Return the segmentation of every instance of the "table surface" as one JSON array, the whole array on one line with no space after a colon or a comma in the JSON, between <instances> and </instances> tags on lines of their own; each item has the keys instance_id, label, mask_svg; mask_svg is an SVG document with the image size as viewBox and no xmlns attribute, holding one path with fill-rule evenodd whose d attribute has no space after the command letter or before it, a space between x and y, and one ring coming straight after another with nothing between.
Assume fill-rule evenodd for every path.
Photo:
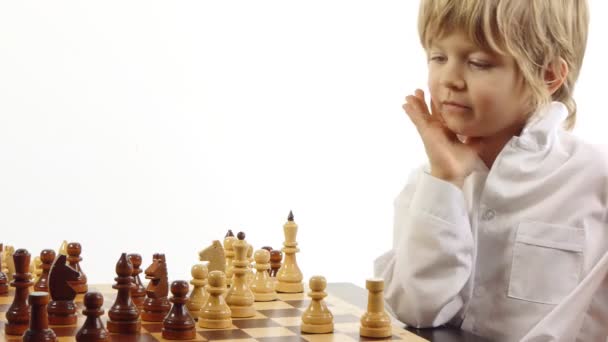
<instances>
[{"instance_id":1,"label":"table surface","mask_svg":"<svg viewBox=\"0 0 608 342\"><path fill-rule=\"evenodd\" d=\"M475 335L471 333L452 327L443 327L428 329L419 329L407 327L405 329L414 333L430 341L447 342L465 341L468 342L486 342L490 340ZM365 310L367 305L367 290L364 289L351 283L329 283L327 286L327 290L332 296L337 297Z\"/></svg>"}]
</instances>

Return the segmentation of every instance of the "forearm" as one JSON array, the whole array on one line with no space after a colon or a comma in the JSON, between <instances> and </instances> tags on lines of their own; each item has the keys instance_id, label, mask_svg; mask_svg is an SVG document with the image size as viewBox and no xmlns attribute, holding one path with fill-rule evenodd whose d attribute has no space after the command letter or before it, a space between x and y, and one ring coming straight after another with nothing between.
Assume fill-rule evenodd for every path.
<instances>
[{"instance_id":1,"label":"forearm","mask_svg":"<svg viewBox=\"0 0 608 342\"><path fill-rule=\"evenodd\" d=\"M473 241L462 192L455 187L426 174L422 174L410 201L396 202L395 230L398 241L392 251L379 258L376 263L376 274L384 278L386 282L385 297L397 318L410 325L420 327L441 325L450 320L464 305L464 301L460 294L471 274L473 254Z\"/></svg>"}]
</instances>

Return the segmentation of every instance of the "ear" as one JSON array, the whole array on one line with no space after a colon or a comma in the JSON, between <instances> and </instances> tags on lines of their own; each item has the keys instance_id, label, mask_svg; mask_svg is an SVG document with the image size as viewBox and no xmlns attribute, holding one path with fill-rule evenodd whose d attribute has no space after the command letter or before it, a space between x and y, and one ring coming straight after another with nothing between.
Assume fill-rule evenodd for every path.
<instances>
[{"instance_id":1,"label":"ear","mask_svg":"<svg viewBox=\"0 0 608 342\"><path fill-rule=\"evenodd\" d=\"M565 81L567 77L569 71L568 66L565 60L561 57L549 65L545 70L544 77L548 92L552 95L560 88Z\"/></svg>"}]
</instances>

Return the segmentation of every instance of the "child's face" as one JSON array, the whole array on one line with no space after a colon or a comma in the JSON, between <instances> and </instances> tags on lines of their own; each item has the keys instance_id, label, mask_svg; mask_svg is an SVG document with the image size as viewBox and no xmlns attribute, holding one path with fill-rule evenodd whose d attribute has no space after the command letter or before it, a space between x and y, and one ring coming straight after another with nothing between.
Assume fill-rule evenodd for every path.
<instances>
[{"instance_id":1,"label":"child's face","mask_svg":"<svg viewBox=\"0 0 608 342\"><path fill-rule=\"evenodd\" d=\"M482 50L477 46L462 32L454 32L434 41L427 51L429 62L429 88L433 102L442 115L446 125L450 130L462 136L490 138L501 135L518 135L525 122L530 109L527 104L527 94L513 58Z\"/></svg>"}]
</instances>

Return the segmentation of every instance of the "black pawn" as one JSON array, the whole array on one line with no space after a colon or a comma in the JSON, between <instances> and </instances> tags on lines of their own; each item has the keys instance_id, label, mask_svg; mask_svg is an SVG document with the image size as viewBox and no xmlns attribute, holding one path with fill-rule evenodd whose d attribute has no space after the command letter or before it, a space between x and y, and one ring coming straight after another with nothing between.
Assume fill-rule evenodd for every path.
<instances>
[{"instance_id":1,"label":"black pawn","mask_svg":"<svg viewBox=\"0 0 608 342\"><path fill-rule=\"evenodd\" d=\"M162 337L166 339L176 340L193 339L196 337L196 329L195 322L185 305L188 299L187 295L189 288L188 282L181 280L173 281L171 285L171 292L174 296L170 299L173 305L170 311L165 318L163 322Z\"/></svg>"},{"instance_id":2,"label":"black pawn","mask_svg":"<svg viewBox=\"0 0 608 342\"><path fill-rule=\"evenodd\" d=\"M57 337L53 330L49 328L48 316L46 307L50 300L49 292L34 292L29 295L28 300L31 307L31 315L29 327L23 335L23 342L36 342L57 341Z\"/></svg>"},{"instance_id":3,"label":"black pawn","mask_svg":"<svg viewBox=\"0 0 608 342\"><path fill-rule=\"evenodd\" d=\"M98 292L88 292L84 297L84 302L85 308L81 313L87 317L83 325L78 332L76 336L76 341L81 342L96 341L100 342L109 341L109 332L106 330L100 317L104 314L104 310L102 309L103 301L104 300L102 294Z\"/></svg>"}]
</instances>

